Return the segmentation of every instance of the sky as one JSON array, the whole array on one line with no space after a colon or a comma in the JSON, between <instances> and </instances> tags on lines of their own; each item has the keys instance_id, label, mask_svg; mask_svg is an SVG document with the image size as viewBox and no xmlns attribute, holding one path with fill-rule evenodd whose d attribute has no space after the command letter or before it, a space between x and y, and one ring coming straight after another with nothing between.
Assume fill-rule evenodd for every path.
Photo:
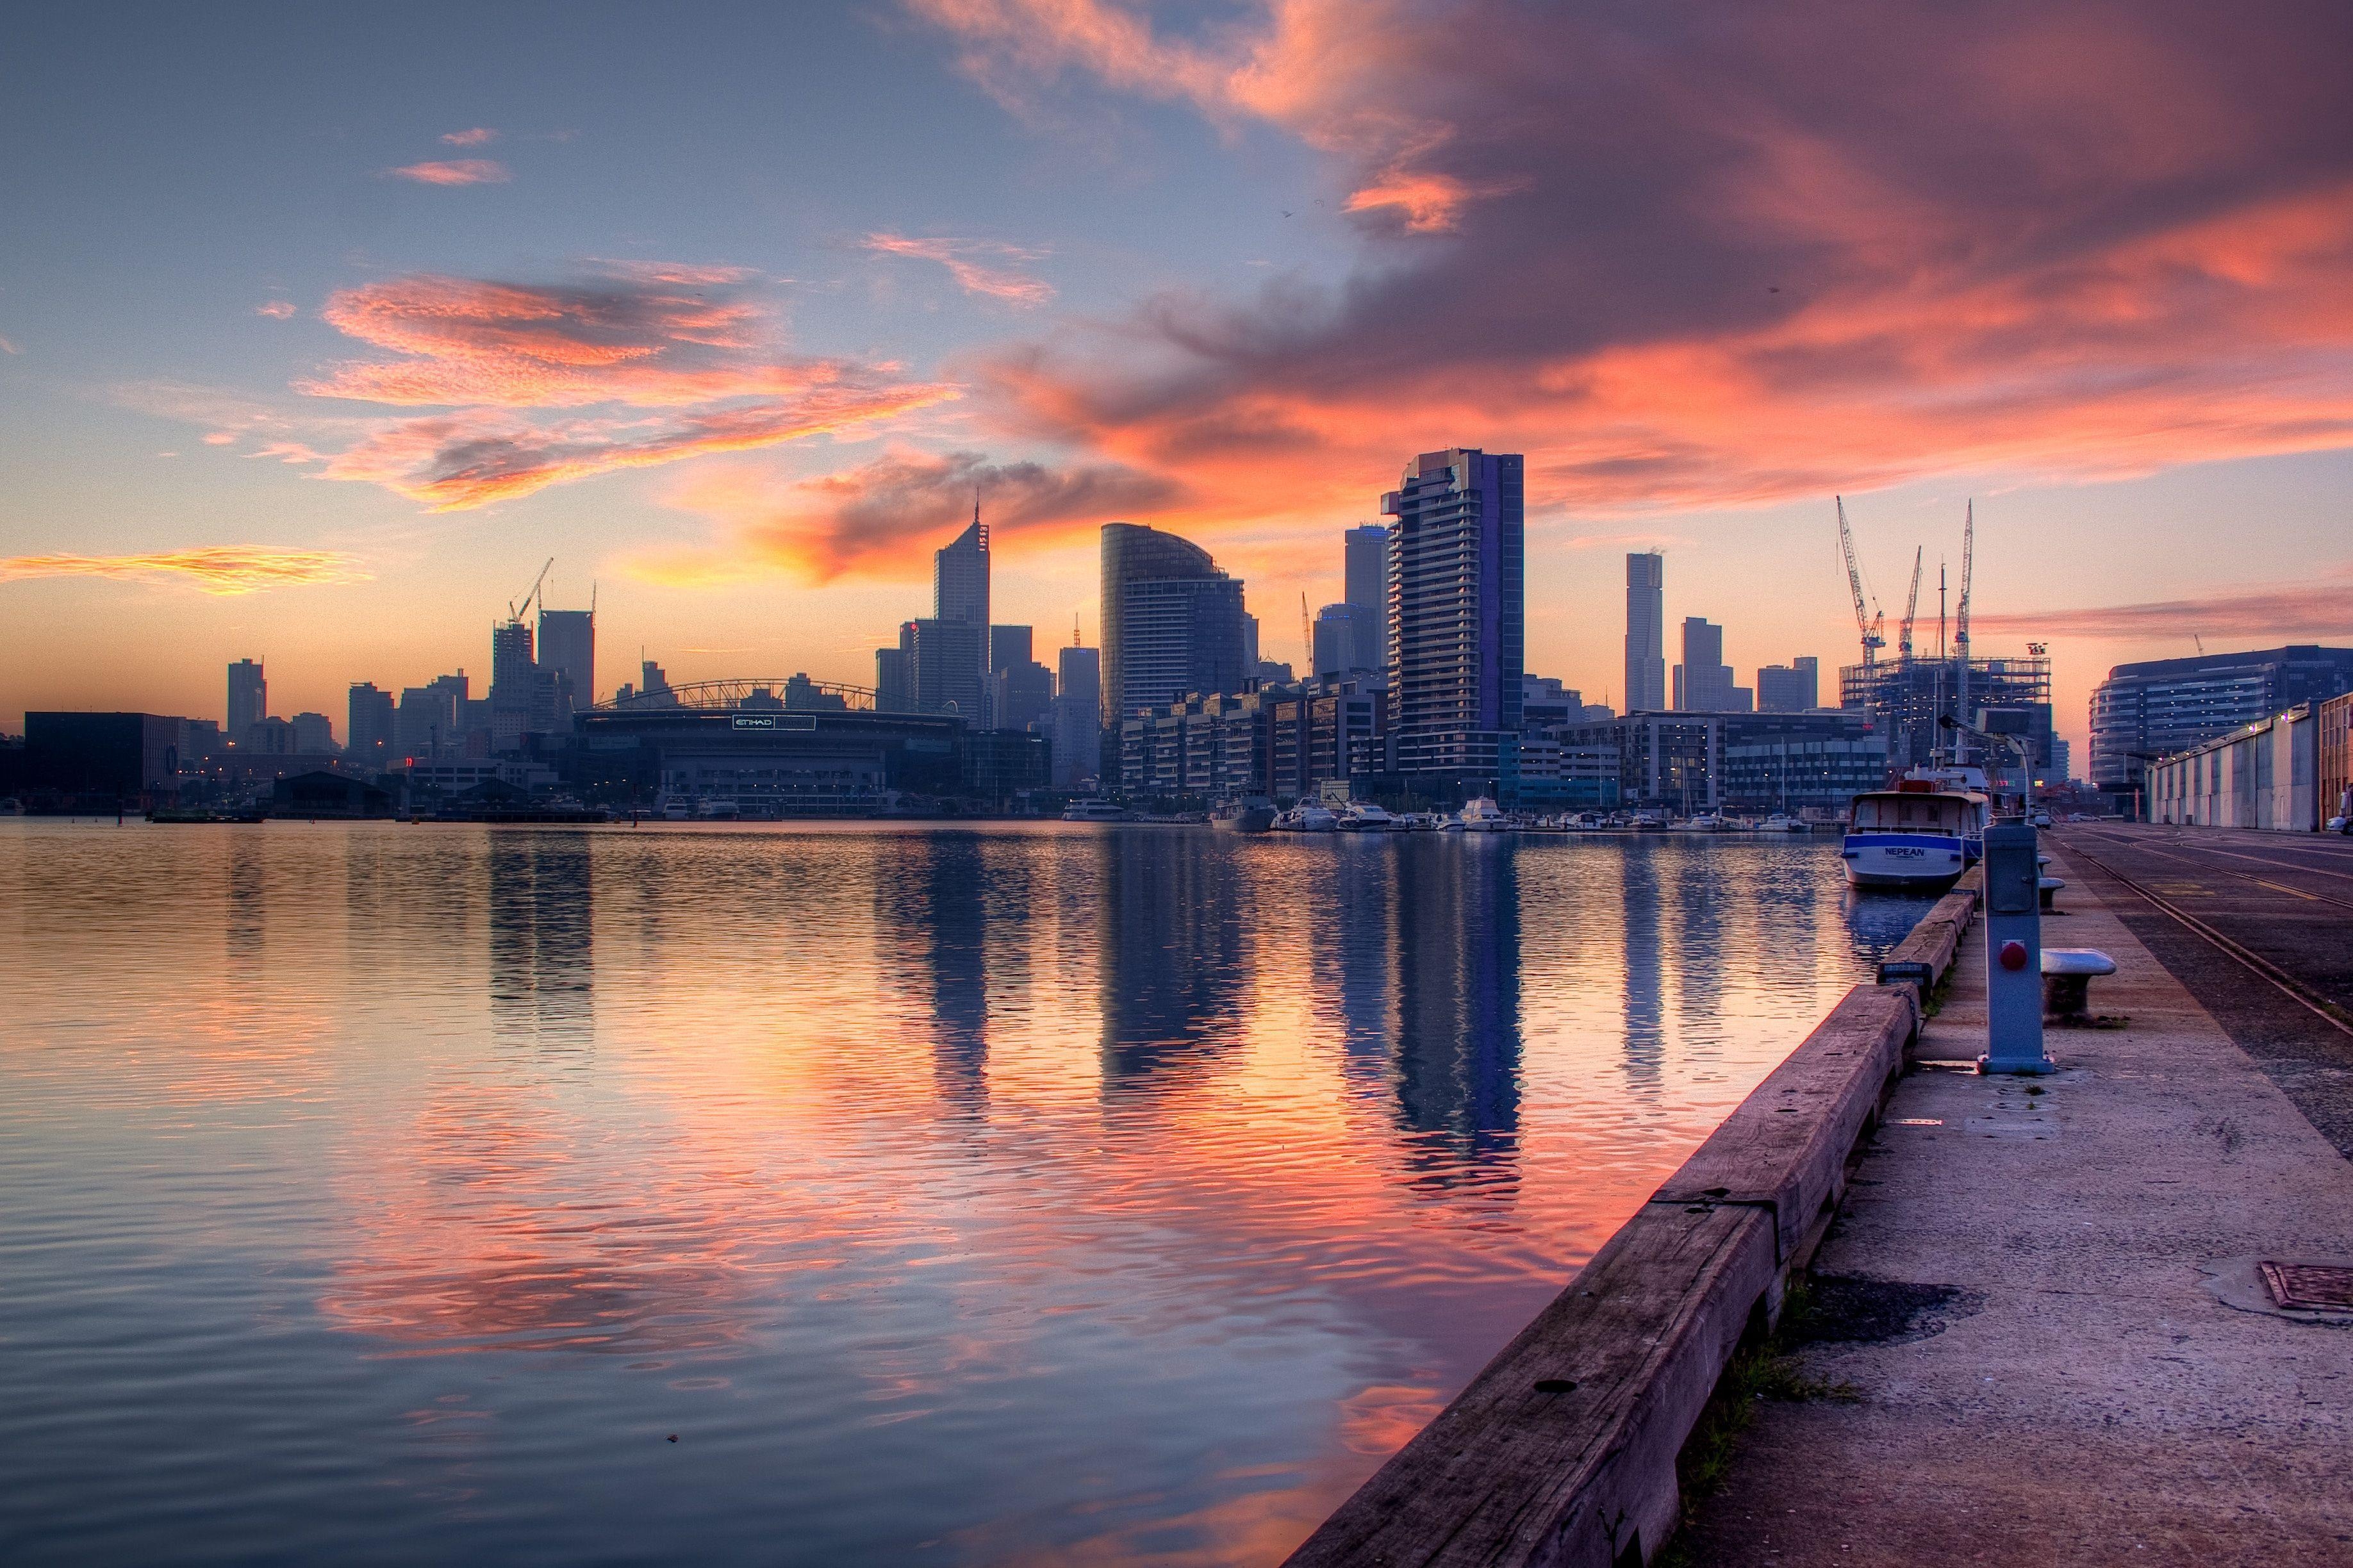
<instances>
[{"instance_id":1,"label":"sky","mask_svg":"<svg viewBox=\"0 0 2353 1568\"><path fill-rule=\"evenodd\" d=\"M600 687L634 677L640 648L679 680L795 673L865 685L898 620L928 611L930 557L980 502L993 530L997 618L1094 641L1096 527L1121 519L1184 531L1242 577L1270 658L1300 658L1299 609L1340 597L1342 530L1369 520L1415 453L1463 445L1528 455L1529 669L1618 700L1628 550L1664 550L1668 617L1717 620L1740 679L1800 653L1852 663L1857 640L1832 512L1842 494L1891 642L1918 549L1928 626L1941 563L1958 603L1964 506L1976 509L1975 647L2051 647L2061 730L2083 747L2088 691L2115 662L2353 635L2353 9L2320 3L1651 5L1303 0L1155 6L1103 0L863 0L837 6L51 7L17 17L0 69L0 727L33 708L99 706L219 717L228 660L264 658L273 711L343 713L345 688L489 670L487 631L551 557L546 604L598 605Z\"/></svg>"}]
</instances>

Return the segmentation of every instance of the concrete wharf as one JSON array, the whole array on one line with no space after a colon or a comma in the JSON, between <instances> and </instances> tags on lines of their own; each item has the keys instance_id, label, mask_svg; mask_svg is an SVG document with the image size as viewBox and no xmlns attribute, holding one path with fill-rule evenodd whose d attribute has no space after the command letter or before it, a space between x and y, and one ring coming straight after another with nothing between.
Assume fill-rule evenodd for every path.
<instances>
[{"instance_id":1,"label":"concrete wharf","mask_svg":"<svg viewBox=\"0 0 2353 1568\"><path fill-rule=\"evenodd\" d=\"M2330 1000L2345 948L2308 926L2335 921L2332 846L2306 865L2236 868L2235 854L2284 855L2277 836L2192 835L2181 843L2105 827L2045 837L2067 889L2045 928L2046 943L2104 950L2118 965L2090 998L2109 1026L2051 1032L2056 1075L2003 1079L1967 1069L1985 1044L1985 943L1926 931L1903 956L1930 955L1935 973L1857 989L1476 1381L1299 1549L1294 1563L1694 1564L2353 1563L2353 1315L2284 1312L2262 1282L2263 1260L2353 1267L2353 1167L2327 1123L2353 1084L2353 1037ZM1725 1401L1747 1417L1704 1495L1682 1494L1694 1427L1739 1430ZM1771 1398L1724 1372L1772 1361ZM2196 859L2196 872L2155 877L2165 854Z\"/></svg>"}]
</instances>

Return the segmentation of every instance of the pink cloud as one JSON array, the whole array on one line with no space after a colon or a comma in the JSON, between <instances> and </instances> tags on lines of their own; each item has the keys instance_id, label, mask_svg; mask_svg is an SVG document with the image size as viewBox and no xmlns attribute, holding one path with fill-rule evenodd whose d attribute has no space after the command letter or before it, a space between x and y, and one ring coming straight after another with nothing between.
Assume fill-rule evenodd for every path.
<instances>
[{"instance_id":1,"label":"pink cloud","mask_svg":"<svg viewBox=\"0 0 2353 1568\"><path fill-rule=\"evenodd\" d=\"M487 159L460 159L447 161L429 161L385 170L387 175L429 184L453 186L508 182L512 177L504 164Z\"/></svg>"},{"instance_id":2,"label":"pink cloud","mask_svg":"<svg viewBox=\"0 0 2353 1568\"><path fill-rule=\"evenodd\" d=\"M2077 637L2094 639L2185 638L2190 634L2225 639L2274 639L2299 635L2331 636L2353 633L2353 562L2333 563L2320 568L2316 576L2288 582L2221 589L2207 594L2165 601L1976 615L1972 625L1984 633L2042 637Z\"/></svg>"},{"instance_id":3,"label":"pink cloud","mask_svg":"<svg viewBox=\"0 0 2353 1568\"><path fill-rule=\"evenodd\" d=\"M607 267L609 277L576 285L532 285L420 274L340 291L328 300L322 317L353 338L398 357L345 363L296 386L315 397L446 411L376 426L326 461L325 477L375 482L439 510L458 510L529 494L554 483L852 429L924 408L957 395L954 385L902 380L893 366L787 353L776 343L772 321L739 269L661 264Z\"/></svg>"},{"instance_id":4,"label":"pink cloud","mask_svg":"<svg viewBox=\"0 0 2353 1568\"><path fill-rule=\"evenodd\" d=\"M499 132L492 128L476 127L444 134L438 139L446 144L457 147L472 147L484 145L497 139Z\"/></svg>"},{"instance_id":5,"label":"pink cloud","mask_svg":"<svg viewBox=\"0 0 2353 1568\"><path fill-rule=\"evenodd\" d=\"M297 308L292 302L285 300L269 300L255 307L255 313L265 318L282 321L290 319L297 314Z\"/></svg>"},{"instance_id":6,"label":"pink cloud","mask_svg":"<svg viewBox=\"0 0 2353 1568\"><path fill-rule=\"evenodd\" d=\"M946 237L919 238L878 232L865 237L863 247L872 252L933 261L944 266L959 287L968 292L1026 306L1041 305L1052 298L1055 290L1045 281L1011 269L987 265L974 258L984 256L1013 260L1036 260L1049 252L988 240Z\"/></svg>"}]
</instances>

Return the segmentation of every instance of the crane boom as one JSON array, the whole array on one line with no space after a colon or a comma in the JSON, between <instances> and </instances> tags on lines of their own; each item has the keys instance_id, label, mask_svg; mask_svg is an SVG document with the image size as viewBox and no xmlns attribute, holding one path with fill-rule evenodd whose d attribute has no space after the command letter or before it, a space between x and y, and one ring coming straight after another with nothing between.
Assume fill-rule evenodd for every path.
<instances>
[{"instance_id":1,"label":"crane boom","mask_svg":"<svg viewBox=\"0 0 2353 1568\"><path fill-rule=\"evenodd\" d=\"M1301 614L1303 642L1305 662L1303 669L1311 677L1314 674L1315 662L1313 634L1306 595L1303 590L1301 596Z\"/></svg>"},{"instance_id":2,"label":"crane boom","mask_svg":"<svg viewBox=\"0 0 2353 1568\"><path fill-rule=\"evenodd\" d=\"M1900 625L1898 645L1900 653L1907 659L1913 652L1915 626L1925 546L1915 547L1915 562L1905 614Z\"/></svg>"},{"instance_id":3,"label":"crane boom","mask_svg":"<svg viewBox=\"0 0 2353 1568\"><path fill-rule=\"evenodd\" d=\"M553 566L554 558L550 557L538 573L531 585L518 600L510 602L510 620L520 621L534 597L538 595L544 578Z\"/></svg>"},{"instance_id":4,"label":"crane boom","mask_svg":"<svg viewBox=\"0 0 2353 1568\"><path fill-rule=\"evenodd\" d=\"M1852 605L1862 650L1863 664L1868 667L1875 663L1875 651L1885 645L1883 631L1883 616L1874 617L1868 607L1850 526L1843 510L1842 497L1834 498L1837 510L1840 542L1849 582Z\"/></svg>"},{"instance_id":5,"label":"crane boom","mask_svg":"<svg viewBox=\"0 0 2353 1568\"><path fill-rule=\"evenodd\" d=\"M1973 498L1965 513L1963 576L1957 607L1955 637L1957 655L1957 720L1962 728L1955 731L1956 760L1965 760L1961 732L1971 723L1972 712L1969 704L1970 666L1969 617L1973 568Z\"/></svg>"}]
</instances>

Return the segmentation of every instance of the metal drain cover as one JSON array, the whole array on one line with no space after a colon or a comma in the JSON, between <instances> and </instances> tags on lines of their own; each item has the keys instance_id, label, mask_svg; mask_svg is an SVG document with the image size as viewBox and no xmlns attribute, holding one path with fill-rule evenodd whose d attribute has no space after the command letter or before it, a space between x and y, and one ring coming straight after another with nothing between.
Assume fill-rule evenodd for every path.
<instances>
[{"instance_id":1,"label":"metal drain cover","mask_svg":"<svg viewBox=\"0 0 2353 1568\"><path fill-rule=\"evenodd\" d=\"M2336 1312L2353 1311L2353 1267L2288 1263L2263 1259L2259 1265L2260 1273L2274 1301L2284 1310Z\"/></svg>"}]
</instances>

